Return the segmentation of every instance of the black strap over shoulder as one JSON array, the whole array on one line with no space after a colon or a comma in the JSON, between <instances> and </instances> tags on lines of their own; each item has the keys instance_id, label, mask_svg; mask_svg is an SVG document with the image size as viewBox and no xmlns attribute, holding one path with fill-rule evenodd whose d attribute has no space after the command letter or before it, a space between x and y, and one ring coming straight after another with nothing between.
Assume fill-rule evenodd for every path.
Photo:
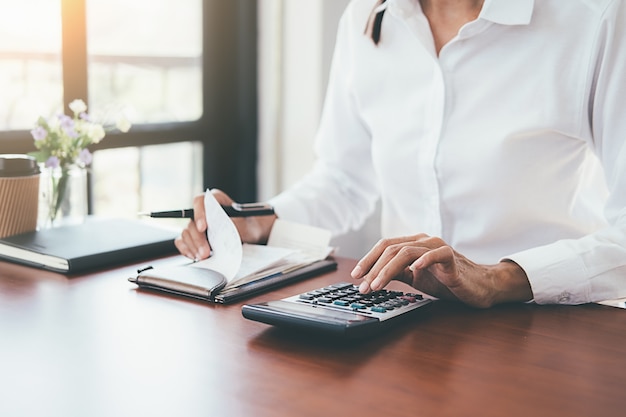
<instances>
[{"instance_id":1,"label":"black strap over shoulder","mask_svg":"<svg viewBox=\"0 0 626 417\"><path fill-rule=\"evenodd\" d=\"M377 12L376 9L380 6L386 2L386 0L378 0L375 5L371 13L366 26L365 30L365 34L369 35L375 44L378 45L381 36L381 32L382 22L385 11L385 9Z\"/></svg>"}]
</instances>

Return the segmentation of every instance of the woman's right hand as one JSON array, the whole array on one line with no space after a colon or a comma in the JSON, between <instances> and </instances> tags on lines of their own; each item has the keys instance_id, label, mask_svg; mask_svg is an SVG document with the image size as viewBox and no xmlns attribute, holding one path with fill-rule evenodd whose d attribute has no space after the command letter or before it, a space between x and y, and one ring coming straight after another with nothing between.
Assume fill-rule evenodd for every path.
<instances>
[{"instance_id":1,"label":"woman's right hand","mask_svg":"<svg viewBox=\"0 0 626 417\"><path fill-rule=\"evenodd\" d=\"M204 204L204 194L200 194L193 199L194 217L183 231L180 236L175 239L175 244L180 253L185 256L196 261L208 258L211 251L210 244L207 239L207 228ZM259 216L232 218L241 238L242 242L262 244L266 243L273 224L277 217L276 215L268 215L264 216ZM222 191L217 189L210 190L220 205L230 205L234 202L227 194Z\"/></svg>"}]
</instances>

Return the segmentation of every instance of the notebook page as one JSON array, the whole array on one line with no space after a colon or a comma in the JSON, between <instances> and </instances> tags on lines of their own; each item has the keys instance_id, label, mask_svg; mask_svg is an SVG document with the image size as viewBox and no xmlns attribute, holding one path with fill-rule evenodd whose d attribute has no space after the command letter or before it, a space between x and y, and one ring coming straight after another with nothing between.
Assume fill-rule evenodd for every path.
<instances>
[{"instance_id":1,"label":"notebook page","mask_svg":"<svg viewBox=\"0 0 626 417\"><path fill-rule=\"evenodd\" d=\"M204 202L205 207L206 221L208 226L207 233L208 240L211 246L211 256L204 260L191 264L190 266L209 269L219 272L230 282L235 276L239 269L242 261L243 251L240 237L236 227L217 201L211 192L207 189Z\"/></svg>"}]
</instances>

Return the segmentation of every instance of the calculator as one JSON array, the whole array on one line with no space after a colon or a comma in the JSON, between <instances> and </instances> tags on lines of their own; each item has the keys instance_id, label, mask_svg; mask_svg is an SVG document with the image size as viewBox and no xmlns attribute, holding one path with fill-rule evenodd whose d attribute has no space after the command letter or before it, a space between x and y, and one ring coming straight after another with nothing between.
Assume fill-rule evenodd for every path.
<instances>
[{"instance_id":1,"label":"calculator","mask_svg":"<svg viewBox=\"0 0 626 417\"><path fill-rule=\"evenodd\" d=\"M276 326L331 334L342 337L353 338L374 334L392 323L397 323L402 318L432 303L431 299L425 298L420 294L388 290L384 289L361 295L357 286L347 282L341 282L282 299L255 304L247 304L242 307L242 315L248 319Z\"/></svg>"}]
</instances>

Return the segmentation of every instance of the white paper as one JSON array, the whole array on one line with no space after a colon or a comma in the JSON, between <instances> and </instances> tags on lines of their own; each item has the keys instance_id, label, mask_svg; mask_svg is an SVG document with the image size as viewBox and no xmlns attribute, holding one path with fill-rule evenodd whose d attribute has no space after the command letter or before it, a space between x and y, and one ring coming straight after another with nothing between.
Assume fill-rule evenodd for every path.
<instances>
[{"instance_id":1,"label":"white paper","mask_svg":"<svg viewBox=\"0 0 626 417\"><path fill-rule=\"evenodd\" d=\"M607 300L599 302L597 303L599 304L621 308L626 309L626 298L620 298L622 299Z\"/></svg>"},{"instance_id":2,"label":"white paper","mask_svg":"<svg viewBox=\"0 0 626 417\"><path fill-rule=\"evenodd\" d=\"M320 260L326 258L329 253L329 244L331 237L330 231L324 229L283 220L277 219L274 224L268 240L268 246L273 246L297 249L315 260Z\"/></svg>"},{"instance_id":3,"label":"white paper","mask_svg":"<svg viewBox=\"0 0 626 417\"><path fill-rule=\"evenodd\" d=\"M204 260L195 263L191 266L209 269L219 272L229 281L233 279L240 268L243 256L243 251L240 237L238 231L233 223L211 192L207 189L204 201L207 227L207 236L211 246L211 256Z\"/></svg>"},{"instance_id":4,"label":"white paper","mask_svg":"<svg viewBox=\"0 0 626 417\"><path fill-rule=\"evenodd\" d=\"M247 282L252 275L259 272L264 272L278 263L286 257L294 253L293 249L284 248L252 244L243 244L243 258L238 272L232 280L231 284L236 286L243 278Z\"/></svg>"},{"instance_id":5,"label":"white paper","mask_svg":"<svg viewBox=\"0 0 626 417\"><path fill-rule=\"evenodd\" d=\"M278 273L284 273L327 257L333 249L328 246L331 236L330 232L323 229L299 224L277 219L274 223L267 245L242 244L237 228L208 189L205 194L205 207L207 226L207 236L212 249L211 256L203 261L195 262L190 266L209 269L219 272L226 277L228 283L227 287L237 286L250 281Z\"/></svg>"}]
</instances>

